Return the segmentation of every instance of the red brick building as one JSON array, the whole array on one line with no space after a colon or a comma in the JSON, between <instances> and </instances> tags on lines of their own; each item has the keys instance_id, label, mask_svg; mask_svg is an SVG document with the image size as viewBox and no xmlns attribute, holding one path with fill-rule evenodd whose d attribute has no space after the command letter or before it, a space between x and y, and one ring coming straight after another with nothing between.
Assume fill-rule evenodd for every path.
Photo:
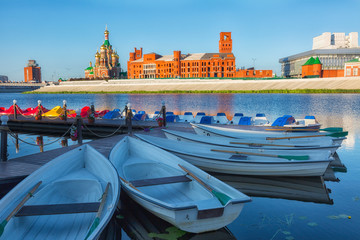
<instances>
[{"instance_id":1,"label":"red brick building","mask_svg":"<svg viewBox=\"0 0 360 240\"><path fill-rule=\"evenodd\" d=\"M91 79L108 78L120 78L121 67L119 61L119 57L117 53L113 50L112 46L109 41L109 32L106 26L106 29L104 33L105 37L104 43L100 46L100 53L97 51L95 55L95 65L93 66L91 61L89 67L85 69L85 78Z\"/></svg>"},{"instance_id":2,"label":"red brick building","mask_svg":"<svg viewBox=\"0 0 360 240\"><path fill-rule=\"evenodd\" d=\"M359 58L355 58L345 63L344 76L347 77L351 77L360 76L360 62Z\"/></svg>"},{"instance_id":3,"label":"red brick building","mask_svg":"<svg viewBox=\"0 0 360 240\"><path fill-rule=\"evenodd\" d=\"M37 64L35 60L29 60L27 65L28 66L24 68L24 81L26 82L39 83L43 82L41 80L41 67Z\"/></svg>"},{"instance_id":4,"label":"red brick building","mask_svg":"<svg viewBox=\"0 0 360 240\"><path fill-rule=\"evenodd\" d=\"M183 54L179 51L173 51L173 54L164 56L154 53L143 54L143 48L137 49L130 53L128 64L128 78L194 78L202 78L206 77L217 78L231 78L242 77L240 78L253 77L259 78L268 77L272 77L272 70L236 70L235 57L232 51L232 45L231 32L220 32L219 49L219 53L205 53Z\"/></svg>"}]
</instances>

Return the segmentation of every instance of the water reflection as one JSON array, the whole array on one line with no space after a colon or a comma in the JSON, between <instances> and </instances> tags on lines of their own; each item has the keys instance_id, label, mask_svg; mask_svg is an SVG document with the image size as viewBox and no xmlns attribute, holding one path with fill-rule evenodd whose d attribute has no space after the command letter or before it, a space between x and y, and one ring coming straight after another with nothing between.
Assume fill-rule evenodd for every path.
<instances>
[{"instance_id":1,"label":"water reflection","mask_svg":"<svg viewBox=\"0 0 360 240\"><path fill-rule=\"evenodd\" d=\"M210 174L247 195L254 197L259 197L280 198L284 199L318 203L333 204L333 200L329 197L329 190L326 186L322 177L272 177L254 177L250 176L234 175L215 173Z\"/></svg>"},{"instance_id":2,"label":"water reflection","mask_svg":"<svg viewBox=\"0 0 360 240\"><path fill-rule=\"evenodd\" d=\"M121 226L129 237L132 239L187 239L198 240L205 239L203 240L216 239L236 239L232 233L226 228L219 229L219 230L210 232L197 234L185 232L175 227L169 223L157 217L151 213L146 210L141 206L134 201L123 191L121 191L121 204L120 213L117 217L119 220Z\"/></svg>"}]
</instances>

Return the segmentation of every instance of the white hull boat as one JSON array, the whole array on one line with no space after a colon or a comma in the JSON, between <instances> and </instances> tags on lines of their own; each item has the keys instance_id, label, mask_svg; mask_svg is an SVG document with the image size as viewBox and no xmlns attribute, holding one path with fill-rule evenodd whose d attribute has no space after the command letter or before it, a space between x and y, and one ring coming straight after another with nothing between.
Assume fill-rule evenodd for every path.
<instances>
[{"instance_id":1,"label":"white hull boat","mask_svg":"<svg viewBox=\"0 0 360 240\"><path fill-rule=\"evenodd\" d=\"M293 177L298 176L322 176L331 162L329 159L318 159L298 160L290 160L280 157L274 157L254 156L253 153L246 153L235 151L230 151L234 153L227 153L221 151L228 151L219 147L207 146L203 144L198 144L175 141L163 138L156 137L138 134L134 134L140 139L170 152L201 168L206 171L233 174L271 176L289 176Z\"/></svg>"},{"instance_id":2,"label":"white hull boat","mask_svg":"<svg viewBox=\"0 0 360 240\"><path fill-rule=\"evenodd\" d=\"M223 147L227 147L243 149L246 151L256 150L263 151L273 150L278 151L284 150L285 151L289 151L289 154L295 154L298 152L303 155L306 150L305 154L312 152L325 151L330 152L332 156L340 146L339 144L333 145L322 146L318 145L291 145L289 144L285 145L273 143L274 144L267 143L266 141L252 140L245 141L245 140L223 137L212 136L212 137L184 132L163 129L165 135L168 139L180 141L207 144Z\"/></svg>"},{"instance_id":3,"label":"white hull boat","mask_svg":"<svg viewBox=\"0 0 360 240\"><path fill-rule=\"evenodd\" d=\"M314 132L295 132L297 133L289 132L267 132L263 131L247 130L236 128L231 128L215 126L206 125L198 124L191 124L197 134L201 135L210 136L227 137L241 139L247 139L267 141L271 143L287 143L293 144L295 143L299 144L326 145L337 144L341 145L342 141L346 139L346 137L341 137L333 138L328 136L312 137L303 137L305 136L312 136L319 135L322 133ZM303 138L292 138L294 137L301 137ZM282 139L273 139L275 138L284 138Z\"/></svg>"},{"instance_id":4,"label":"white hull boat","mask_svg":"<svg viewBox=\"0 0 360 240\"><path fill-rule=\"evenodd\" d=\"M97 239L114 213L120 194L120 185L117 173L114 167L104 156L88 145L83 145L60 156L49 162L27 177L0 200L0 220L4 228L0 239L82 239Z\"/></svg>"},{"instance_id":5,"label":"white hull boat","mask_svg":"<svg viewBox=\"0 0 360 240\"><path fill-rule=\"evenodd\" d=\"M129 137L124 137L113 149L110 155L110 159L116 168L120 177L123 188L131 198L155 215L185 231L196 233L216 230L229 224L237 218L241 211L245 202L252 200L247 196L220 181L183 160L170 153L139 140ZM216 196L215 192L220 192L228 197L228 202L221 202L221 197ZM200 179L214 191L211 192L201 184L196 178ZM189 175L182 167L190 171Z\"/></svg>"}]
</instances>

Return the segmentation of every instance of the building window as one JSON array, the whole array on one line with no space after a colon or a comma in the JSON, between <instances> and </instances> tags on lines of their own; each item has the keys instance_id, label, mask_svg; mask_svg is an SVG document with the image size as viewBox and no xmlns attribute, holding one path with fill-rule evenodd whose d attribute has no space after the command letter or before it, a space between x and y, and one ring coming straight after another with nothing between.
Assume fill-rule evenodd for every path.
<instances>
[{"instance_id":1,"label":"building window","mask_svg":"<svg viewBox=\"0 0 360 240\"><path fill-rule=\"evenodd\" d=\"M349 68L346 69L346 74L347 76L351 76L351 69Z\"/></svg>"},{"instance_id":2,"label":"building window","mask_svg":"<svg viewBox=\"0 0 360 240\"><path fill-rule=\"evenodd\" d=\"M357 76L358 74L358 68L354 68L353 71L353 76Z\"/></svg>"}]
</instances>

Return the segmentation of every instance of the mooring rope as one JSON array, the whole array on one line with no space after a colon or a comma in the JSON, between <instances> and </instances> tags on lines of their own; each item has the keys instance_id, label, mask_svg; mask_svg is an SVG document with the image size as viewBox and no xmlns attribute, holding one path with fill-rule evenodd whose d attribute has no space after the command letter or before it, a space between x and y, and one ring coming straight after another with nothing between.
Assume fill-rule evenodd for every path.
<instances>
[{"instance_id":1,"label":"mooring rope","mask_svg":"<svg viewBox=\"0 0 360 240\"><path fill-rule=\"evenodd\" d=\"M43 146L47 146L52 144L58 141L62 138L66 136L70 130L72 126L73 127L75 123L75 121L64 134L60 137L49 143L43 144ZM33 146L39 146L36 144L30 143L18 137L17 138L14 132L13 133L10 129L8 130L10 135L11 136L16 139L16 138L22 142Z\"/></svg>"},{"instance_id":2,"label":"mooring rope","mask_svg":"<svg viewBox=\"0 0 360 240\"><path fill-rule=\"evenodd\" d=\"M89 129L87 125L83 122L83 126L85 126L85 127L89 132L98 137L103 138L109 137L114 135L115 133L119 131L122 126L123 125L119 125L119 127L112 133L108 135L100 135L96 133Z\"/></svg>"}]
</instances>

